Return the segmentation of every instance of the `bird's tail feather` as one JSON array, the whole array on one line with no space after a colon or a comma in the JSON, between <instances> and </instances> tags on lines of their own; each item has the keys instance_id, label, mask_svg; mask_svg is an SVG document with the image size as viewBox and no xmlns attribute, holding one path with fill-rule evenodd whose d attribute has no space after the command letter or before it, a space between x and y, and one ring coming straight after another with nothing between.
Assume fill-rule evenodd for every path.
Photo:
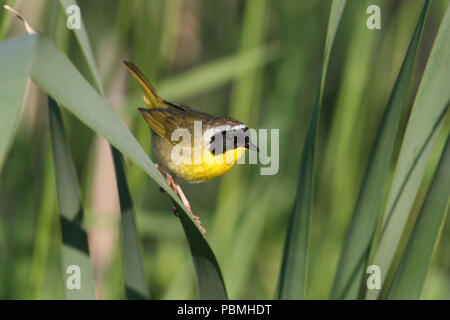
<instances>
[{"instance_id":1,"label":"bird's tail feather","mask_svg":"<svg viewBox=\"0 0 450 320\"><path fill-rule=\"evenodd\" d=\"M145 103L148 108L167 108L167 106L162 99L157 93L148 80L143 74L133 63L129 62L123 60L122 62L137 80L144 90L145 93L144 98Z\"/></svg>"}]
</instances>

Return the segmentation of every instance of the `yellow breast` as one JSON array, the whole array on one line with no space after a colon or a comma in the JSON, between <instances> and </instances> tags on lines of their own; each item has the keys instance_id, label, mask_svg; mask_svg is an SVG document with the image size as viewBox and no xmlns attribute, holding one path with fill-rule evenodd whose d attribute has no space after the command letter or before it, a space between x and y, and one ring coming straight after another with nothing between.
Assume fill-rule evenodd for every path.
<instances>
[{"instance_id":1,"label":"yellow breast","mask_svg":"<svg viewBox=\"0 0 450 320\"><path fill-rule=\"evenodd\" d=\"M204 145L203 152L197 155L196 152L191 149L191 146L183 146L184 151L189 151L190 157L190 161L174 161L172 153L174 146L164 139L153 133L152 138L152 150L158 164L164 166L177 176L189 182L197 183L210 180L221 175L222 175L232 168L239 158L241 158L244 154L246 149L244 147L240 147L233 150L230 150L220 155L213 155Z\"/></svg>"},{"instance_id":2,"label":"yellow breast","mask_svg":"<svg viewBox=\"0 0 450 320\"><path fill-rule=\"evenodd\" d=\"M183 179L190 182L201 182L209 180L222 175L232 168L237 161L244 153L246 149L242 147L240 147L233 150L230 150L220 155L215 155L207 150L203 150L203 156L200 160L193 157L191 163L180 163L176 164L172 163L168 166L170 170Z\"/></svg>"}]
</instances>

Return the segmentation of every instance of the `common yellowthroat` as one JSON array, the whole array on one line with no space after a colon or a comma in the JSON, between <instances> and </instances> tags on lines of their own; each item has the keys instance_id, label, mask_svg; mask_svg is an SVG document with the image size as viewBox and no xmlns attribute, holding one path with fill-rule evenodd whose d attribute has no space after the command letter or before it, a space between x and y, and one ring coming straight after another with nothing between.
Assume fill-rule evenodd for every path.
<instances>
[{"instance_id":1,"label":"common yellowthroat","mask_svg":"<svg viewBox=\"0 0 450 320\"><path fill-rule=\"evenodd\" d=\"M241 122L230 117L218 117L195 110L187 106L167 101L160 97L142 72L132 62L122 61L127 68L140 84L144 91L144 100L146 107L138 109L152 130L152 151L158 164L168 169L177 176L189 182L197 183L213 179L227 172L248 149L258 151L258 147L251 141L249 130L247 126ZM159 170L166 176L167 181L180 196L186 206L202 229L199 218L193 215L189 204L180 187L166 171L158 166ZM173 136L177 129L185 130L190 136L190 140L178 142ZM174 151L175 146L183 153L190 155L187 160L176 159ZM199 122L203 131L200 138L196 137L195 127Z\"/></svg>"}]
</instances>

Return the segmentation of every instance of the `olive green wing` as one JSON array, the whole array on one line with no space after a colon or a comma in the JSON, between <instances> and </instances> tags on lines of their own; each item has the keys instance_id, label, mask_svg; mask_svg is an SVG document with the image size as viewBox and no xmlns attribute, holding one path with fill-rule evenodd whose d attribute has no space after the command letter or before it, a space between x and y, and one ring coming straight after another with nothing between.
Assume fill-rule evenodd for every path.
<instances>
[{"instance_id":1,"label":"olive green wing","mask_svg":"<svg viewBox=\"0 0 450 320\"><path fill-rule=\"evenodd\" d=\"M182 128L186 126L180 119L179 111L171 109L161 109L163 108L151 109L139 108L138 110L140 111L146 121L152 129L157 134L171 143L176 144L171 138L173 132L178 128Z\"/></svg>"}]
</instances>

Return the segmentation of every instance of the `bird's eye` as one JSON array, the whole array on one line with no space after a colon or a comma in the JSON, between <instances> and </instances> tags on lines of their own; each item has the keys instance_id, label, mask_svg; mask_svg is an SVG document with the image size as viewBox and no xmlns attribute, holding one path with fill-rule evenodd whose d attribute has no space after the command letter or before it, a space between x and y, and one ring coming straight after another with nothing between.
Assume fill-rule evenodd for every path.
<instances>
[{"instance_id":1,"label":"bird's eye","mask_svg":"<svg viewBox=\"0 0 450 320\"><path fill-rule=\"evenodd\" d=\"M214 136L211 137L211 142L214 142L216 137Z\"/></svg>"}]
</instances>

